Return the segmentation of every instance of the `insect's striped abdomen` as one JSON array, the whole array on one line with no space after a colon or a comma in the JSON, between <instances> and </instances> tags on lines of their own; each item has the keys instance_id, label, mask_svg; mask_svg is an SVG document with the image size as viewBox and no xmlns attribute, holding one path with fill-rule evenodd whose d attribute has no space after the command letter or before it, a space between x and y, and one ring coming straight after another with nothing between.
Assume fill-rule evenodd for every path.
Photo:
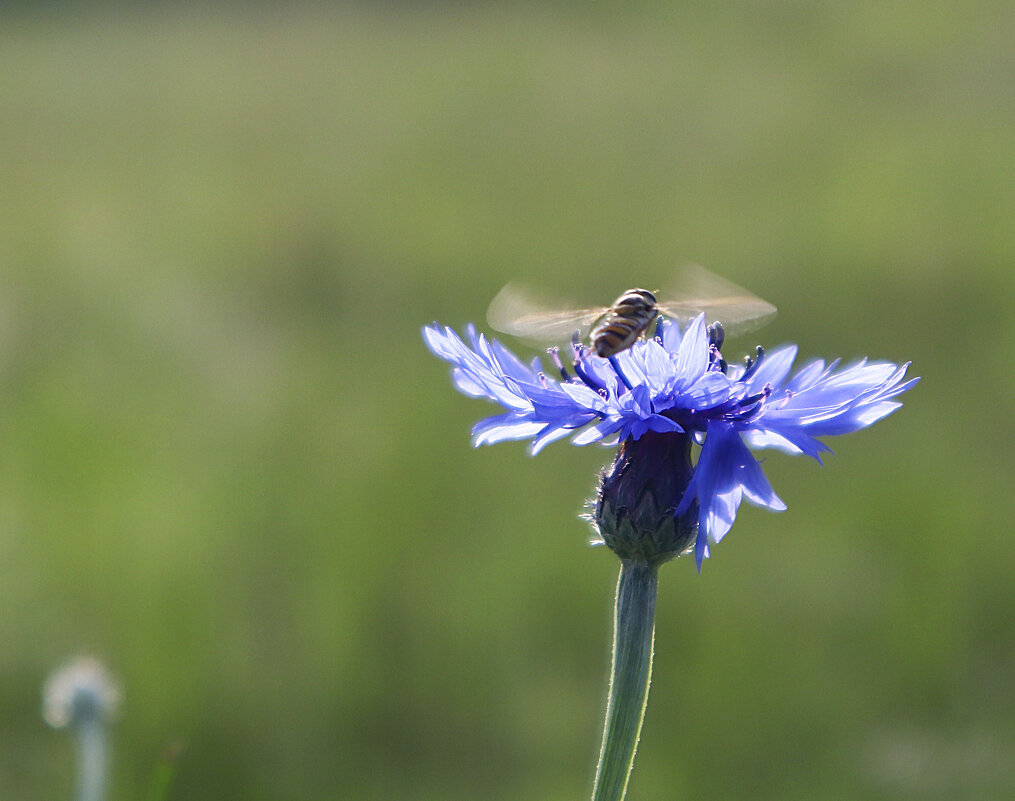
<instances>
[{"instance_id":1,"label":"insect's striped abdomen","mask_svg":"<svg viewBox=\"0 0 1015 801\"><path fill-rule=\"evenodd\" d=\"M630 347L652 322L657 315L656 298L652 292L642 289L632 289L620 295L592 333L591 338L595 352L601 357L608 358Z\"/></svg>"}]
</instances>

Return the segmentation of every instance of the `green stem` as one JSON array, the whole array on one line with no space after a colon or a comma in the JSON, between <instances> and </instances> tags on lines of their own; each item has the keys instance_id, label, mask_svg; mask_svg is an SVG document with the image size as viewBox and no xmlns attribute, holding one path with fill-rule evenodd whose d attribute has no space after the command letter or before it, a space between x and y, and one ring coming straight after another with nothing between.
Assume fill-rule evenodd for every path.
<instances>
[{"instance_id":1,"label":"green stem","mask_svg":"<svg viewBox=\"0 0 1015 801\"><path fill-rule=\"evenodd\" d=\"M78 752L76 801L104 801L106 786L106 766L107 754L105 722L99 713L94 712L77 725Z\"/></svg>"},{"instance_id":2,"label":"green stem","mask_svg":"<svg viewBox=\"0 0 1015 801\"><path fill-rule=\"evenodd\" d=\"M654 622L657 588L657 566L640 561L623 560L617 589L611 678L603 739L592 801L621 801L625 796L647 703L653 654Z\"/></svg>"}]
</instances>

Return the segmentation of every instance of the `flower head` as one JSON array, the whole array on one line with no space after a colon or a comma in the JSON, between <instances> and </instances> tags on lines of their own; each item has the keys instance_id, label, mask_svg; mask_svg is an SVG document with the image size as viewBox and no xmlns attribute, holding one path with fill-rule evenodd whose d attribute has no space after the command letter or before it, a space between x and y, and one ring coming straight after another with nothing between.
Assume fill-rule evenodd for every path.
<instances>
[{"instance_id":1,"label":"flower head","mask_svg":"<svg viewBox=\"0 0 1015 801\"><path fill-rule=\"evenodd\" d=\"M424 327L423 336L432 353L453 365L452 380L461 393L494 401L507 410L474 425L474 445L528 439L532 453L565 436L578 446L594 443L621 447L613 467L604 476L597 501L596 521L607 544L623 558L638 557L661 562L693 546L698 566L730 528L742 499L778 512L786 508L770 485L751 449L774 448L819 458L826 447L817 437L859 430L888 415L902 404L893 399L919 380L904 380L908 365L863 361L844 367L816 359L789 376L797 347L788 345L768 353L761 350L743 366L728 365L722 356L723 332L718 324L707 327L701 314L684 329L660 317L654 338L643 340L605 360L575 342L568 368L555 348L549 352L559 378L545 374L537 358L527 365L501 344L467 327L465 341L448 327ZM695 465L690 466L690 445L701 446ZM660 521L666 521L669 533L659 537Z\"/></svg>"},{"instance_id":2,"label":"flower head","mask_svg":"<svg viewBox=\"0 0 1015 801\"><path fill-rule=\"evenodd\" d=\"M46 681L43 692L43 715L46 721L55 728L77 725L91 721L107 721L116 716L121 697L121 691L102 663L92 657L77 658L53 672Z\"/></svg>"}]
</instances>

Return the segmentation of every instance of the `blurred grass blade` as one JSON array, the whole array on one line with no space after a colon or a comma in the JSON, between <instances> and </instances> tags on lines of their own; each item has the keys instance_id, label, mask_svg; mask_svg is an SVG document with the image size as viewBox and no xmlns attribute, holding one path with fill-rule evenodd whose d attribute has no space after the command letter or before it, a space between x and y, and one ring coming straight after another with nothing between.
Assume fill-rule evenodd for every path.
<instances>
[{"instance_id":1,"label":"blurred grass blade","mask_svg":"<svg viewBox=\"0 0 1015 801\"><path fill-rule=\"evenodd\" d=\"M177 761L183 749L182 744L172 744L167 746L162 755L157 761L154 767L147 795L145 801L166 801L173 780L177 770Z\"/></svg>"}]
</instances>

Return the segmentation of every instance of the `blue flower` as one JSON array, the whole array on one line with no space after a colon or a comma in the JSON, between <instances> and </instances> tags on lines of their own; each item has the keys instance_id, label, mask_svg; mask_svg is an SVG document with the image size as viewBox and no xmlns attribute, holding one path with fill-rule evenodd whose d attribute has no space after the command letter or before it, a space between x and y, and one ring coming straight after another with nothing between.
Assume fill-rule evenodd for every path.
<instances>
[{"instance_id":1,"label":"blue flower","mask_svg":"<svg viewBox=\"0 0 1015 801\"><path fill-rule=\"evenodd\" d=\"M547 376L537 358L526 365L504 346L467 327L465 341L450 328L424 327L423 336L432 353L453 365L452 380L462 393L495 401L507 411L479 422L473 429L474 445L529 439L531 453L569 435L573 444L621 445L612 471L604 475L597 504L597 522L607 544L625 558L633 555L663 561L693 546L699 570L711 547L729 531L742 499L777 512L787 508L773 490L751 449L774 448L819 459L826 447L817 437L862 430L902 406L894 398L912 387L919 379L904 380L908 365L863 361L845 367L816 359L789 376L797 347L788 345L766 354L761 350L744 366L727 365L721 354L722 328L705 326L702 314L684 330L660 317L654 338L639 341L610 359L603 359L577 343L572 346L569 370L555 348L549 352L558 376ZM671 518L663 545L653 526L664 517ZM690 467L690 444L701 446L695 465ZM637 532L616 533L633 525ZM642 539L630 547L631 536Z\"/></svg>"}]
</instances>

